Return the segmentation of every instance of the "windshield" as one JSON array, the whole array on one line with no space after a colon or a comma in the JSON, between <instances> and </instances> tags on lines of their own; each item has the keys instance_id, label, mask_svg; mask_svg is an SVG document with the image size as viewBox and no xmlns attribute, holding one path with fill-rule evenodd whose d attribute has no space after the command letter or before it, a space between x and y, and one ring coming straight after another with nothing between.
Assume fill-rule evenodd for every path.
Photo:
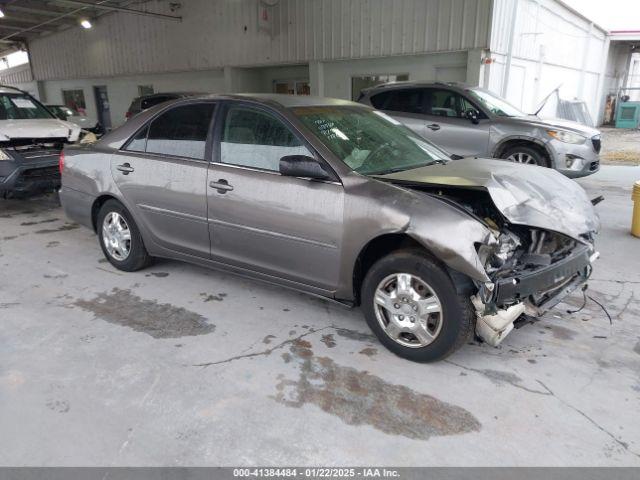
<instances>
[{"instance_id":1,"label":"windshield","mask_svg":"<svg viewBox=\"0 0 640 480\"><path fill-rule=\"evenodd\" d=\"M476 89L469 89L469 93L471 97L487 109L491 111L494 115L507 117L524 116L527 115L503 99L487 91Z\"/></svg>"},{"instance_id":2,"label":"windshield","mask_svg":"<svg viewBox=\"0 0 640 480\"><path fill-rule=\"evenodd\" d=\"M61 106L55 105L57 106L48 106L49 110L51 111L57 116L66 118L67 117L76 116L80 116L80 114L69 107L65 106Z\"/></svg>"},{"instance_id":3,"label":"windshield","mask_svg":"<svg viewBox=\"0 0 640 480\"><path fill-rule=\"evenodd\" d=\"M52 114L43 106L37 101L28 95L17 93L0 93L0 120L42 119L49 119L53 118Z\"/></svg>"},{"instance_id":4,"label":"windshield","mask_svg":"<svg viewBox=\"0 0 640 480\"><path fill-rule=\"evenodd\" d=\"M382 112L356 107L316 106L318 107L294 107L293 111L321 142L353 170L364 175L378 175L417 168L450 159L446 153L417 135L397 121Z\"/></svg>"}]
</instances>

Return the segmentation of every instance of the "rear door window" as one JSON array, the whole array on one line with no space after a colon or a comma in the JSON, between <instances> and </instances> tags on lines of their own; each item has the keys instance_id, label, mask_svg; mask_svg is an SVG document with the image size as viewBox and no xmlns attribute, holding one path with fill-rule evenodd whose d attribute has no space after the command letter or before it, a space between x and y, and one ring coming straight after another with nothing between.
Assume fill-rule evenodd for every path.
<instances>
[{"instance_id":1,"label":"rear door window","mask_svg":"<svg viewBox=\"0 0 640 480\"><path fill-rule=\"evenodd\" d=\"M131 140L125 149L131 151L143 151L150 153L204 160L206 143L215 106L213 103L185 105L173 108L157 117L147 128L140 131Z\"/></svg>"},{"instance_id":2,"label":"rear door window","mask_svg":"<svg viewBox=\"0 0 640 480\"><path fill-rule=\"evenodd\" d=\"M385 110L408 113L420 114L425 113L423 89L403 89L401 90L394 90L387 92L383 92L372 97L371 101L374 107L381 110Z\"/></svg>"}]
</instances>

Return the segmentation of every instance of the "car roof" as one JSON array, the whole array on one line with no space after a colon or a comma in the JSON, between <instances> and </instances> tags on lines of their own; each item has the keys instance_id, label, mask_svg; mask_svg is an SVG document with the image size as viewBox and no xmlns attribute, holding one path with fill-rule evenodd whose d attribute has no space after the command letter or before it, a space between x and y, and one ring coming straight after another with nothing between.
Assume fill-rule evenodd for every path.
<instances>
[{"instance_id":1,"label":"car roof","mask_svg":"<svg viewBox=\"0 0 640 480\"><path fill-rule=\"evenodd\" d=\"M249 93L239 93L237 94L221 94L199 95L194 98L209 99L246 100L267 105L283 108L288 108L312 106L350 106L363 107L359 103L335 98L303 95L275 94Z\"/></svg>"},{"instance_id":2,"label":"car roof","mask_svg":"<svg viewBox=\"0 0 640 480\"><path fill-rule=\"evenodd\" d=\"M155 97L172 96L179 98L184 97L206 95L202 92L157 92L152 94L143 95L136 98L141 100L153 98Z\"/></svg>"},{"instance_id":3,"label":"car roof","mask_svg":"<svg viewBox=\"0 0 640 480\"><path fill-rule=\"evenodd\" d=\"M367 94L384 90L389 89L413 87L419 88L432 87L446 87L463 90L470 88L472 87L466 83L458 82L420 81L398 81L396 82L390 82L363 89L363 93Z\"/></svg>"},{"instance_id":4,"label":"car roof","mask_svg":"<svg viewBox=\"0 0 640 480\"><path fill-rule=\"evenodd\" d=\"M0 93L21 93L26 94L28 93L15 87L4 85L0 85Z\"/></svg>"}]
</instances>

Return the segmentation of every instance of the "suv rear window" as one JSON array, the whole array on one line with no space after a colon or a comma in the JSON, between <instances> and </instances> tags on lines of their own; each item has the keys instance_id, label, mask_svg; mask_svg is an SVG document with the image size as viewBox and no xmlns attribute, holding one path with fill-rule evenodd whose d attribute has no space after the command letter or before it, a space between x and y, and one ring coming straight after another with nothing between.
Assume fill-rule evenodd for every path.
<instances>
[{"instance_id":1,"label":"suv rear window","mask_svg":"<svg viewBox=\"0 0 640 480\"><path fill-rule=\"evenodd\" d=\"M141 100L141 109L144 110L148 109L154 106L169 100L176 98L178 98L174 96L167 95L163 96L156 96L149 98Z\"/></svg>"},{"instance_id":2,"label":"suv rear window","mask_svg":"<svg viewBox=\"0 0 640 480\"><path fill-rule=\"evenodd\" d=\"M424 95L422 89L398 89L390 91L384 92L374 95L371 99L371 103L376 109L419 114L424 113Z\"/></svg>"}]
</instances>

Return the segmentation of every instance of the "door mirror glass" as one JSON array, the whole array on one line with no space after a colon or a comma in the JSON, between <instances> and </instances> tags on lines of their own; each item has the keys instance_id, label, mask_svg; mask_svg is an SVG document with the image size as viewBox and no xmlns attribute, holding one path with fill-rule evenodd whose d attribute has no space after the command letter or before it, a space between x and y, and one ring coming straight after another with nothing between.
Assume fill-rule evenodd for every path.
<instances>
[{"instance_id":1,"label":"door mirror glass","mask_svg":"<svg viewBox=\"0 0 640 480\"><path fill-rule=\"evenodd\" d=\"M469 108L465 110L465 117L469 120L474 124L477 124L479 120L479 115L478 111L472 108Z\"/></svg>"},{"instance_id":2,"label":"door mirror glass","mask_svg":"<svg viewBox=\"0 0 640 480\"><path fill-rule=\"evenodd\" d=\"M305 155L289 155L281 158L279 162L279 171L283 176L302 177L320 180L326 180L331 179L331 177L320 163L313 158Z\"/></svg>"}]
</instances>

